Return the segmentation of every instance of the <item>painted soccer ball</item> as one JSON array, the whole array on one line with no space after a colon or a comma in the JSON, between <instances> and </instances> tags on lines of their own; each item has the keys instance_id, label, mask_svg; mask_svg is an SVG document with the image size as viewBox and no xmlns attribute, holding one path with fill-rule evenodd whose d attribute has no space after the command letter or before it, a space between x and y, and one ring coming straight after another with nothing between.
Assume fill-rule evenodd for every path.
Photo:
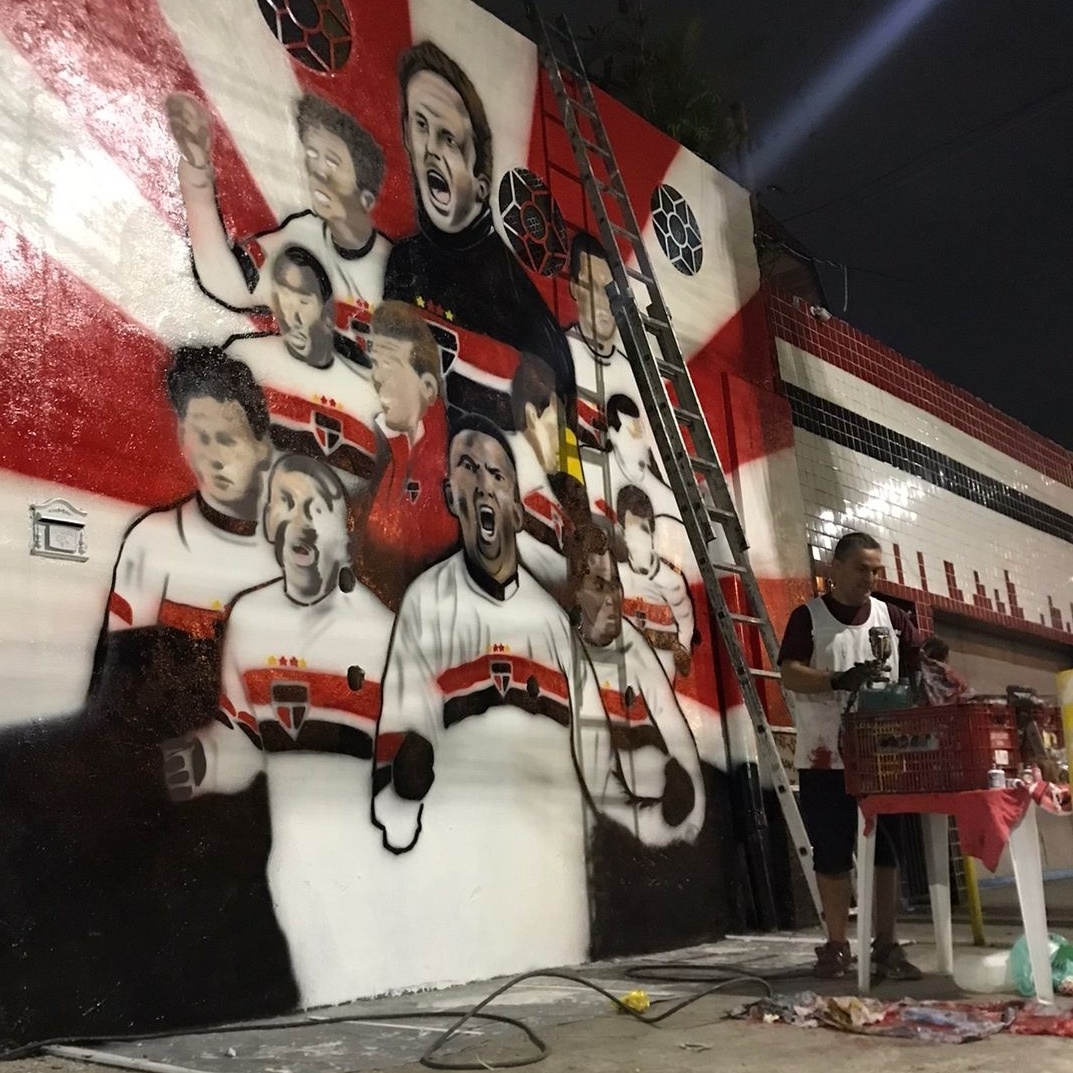
<instances>
[{"instance_id":1,"label":"painted soccer ball","mask_svg":"<svg viewBox=\"0 0 1073 1073\"><path fill-rule=\"evenodd\" d=\"M695 275L700 269L703 258L703 244L697 219L684 197L672 187L662 183L653 193L651 200L652 220L656 235L661 247L675 269L687 276Z\"/></svg>"},{"instance_id":2,"label":"painted soccer ball","mask_svg":"<svg viewBox=\"0 0 1073 1073\"><path fill-rule=\"evenodd\" d=\"M554 276L565 267L568 250L566 228L560 211L542 178L529 170L522 168L515 168L504 175L499 187L498 202L504 231L514 252L526 266L545 276Z\"/></svg>"},{"instance_id":3,"label":"painted soccer ball","mask_svg":"<svg viewBox=\"0 0 1073 1073\"><path fill-rule=\"evenodd\" d=\"M344 65L351 53L352 43L350 20L343 0L257 0L260 10L271 31L293 58L312 70L322 73L337 71Z\"/></svg>"}]
</instances>

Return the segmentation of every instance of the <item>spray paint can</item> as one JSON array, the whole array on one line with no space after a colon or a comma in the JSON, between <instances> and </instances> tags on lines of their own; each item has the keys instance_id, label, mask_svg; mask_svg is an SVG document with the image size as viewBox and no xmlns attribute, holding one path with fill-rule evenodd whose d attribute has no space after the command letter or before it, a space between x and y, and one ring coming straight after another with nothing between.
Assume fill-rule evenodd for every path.
<instances>
[{"instance_id":1,"label":"spray paint can","mask_svg":"<svg viewBox=\"0 0 1073 1073\"><path fill-rule=\"evenodd\" d=\"M1004 769L995 767L991 769L987 772L988 784L988 788L993 789L1004 789L1006 786L1006 775Z\"/></svg>"}]
</instances>

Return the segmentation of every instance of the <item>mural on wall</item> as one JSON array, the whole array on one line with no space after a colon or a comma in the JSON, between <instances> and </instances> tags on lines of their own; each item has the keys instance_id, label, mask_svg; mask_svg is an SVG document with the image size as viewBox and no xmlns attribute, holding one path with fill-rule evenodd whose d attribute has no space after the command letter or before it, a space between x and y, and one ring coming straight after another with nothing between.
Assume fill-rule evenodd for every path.
<instances>
[{"instance_id":1,"label":"mural on wall","mask_svg":"<svg viewBox=\"0 0 1073 1073\"><path fill-rule=\"evenodd\" d=\"M309 4L243 0L234 22L146 1L143 25L196 56L194 70L140 87L168 134L188 255L181 301L141 390L156 423L137 426L147 451L115 460L112 494L126 520L109 587L88 594L105 616L85 654L85 702L61 712L39 708L4 734L0 795L14 821L0 844L11 969L0 974L0 1003L21 1035L51 1035L87 1006L102 1030L254 1014L684 942L719 929L728 902L727 823L713 786L727 766L712 641L703 589L610 309L608 256L584 220L569 222L525 151L534 97L493 74L535 63L534 47L461 0ZM648 184L659 246L673 281L719 272L719 202L691 205L676 187ZM252 58L289 72L253 103L226 63L248 36ZM96 342L103 379L95 409L108 413L108 341ZM714 326L684 327L694 352ZM288 180L267 145L302 169ZM697 190L715 173L694 159ZM256 197L259 158L271 204ZM155 496L171 479L181 498Z\"/></svg>"}]
</instances>

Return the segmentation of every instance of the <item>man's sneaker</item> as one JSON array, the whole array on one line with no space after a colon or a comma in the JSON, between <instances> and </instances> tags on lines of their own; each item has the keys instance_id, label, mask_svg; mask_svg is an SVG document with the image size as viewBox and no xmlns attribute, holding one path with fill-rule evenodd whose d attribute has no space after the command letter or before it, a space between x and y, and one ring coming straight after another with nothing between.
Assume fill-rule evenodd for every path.
<instances>
[{"instance_id":1,"label":"man's sneaker","mask_svg":"<svg viewBox=\"0 0 1073 1073\"><path fill-rule=\"evenodd\" d=\"M879 977L897 981L913 981L922 979L923 975L922 971L908 960L903 947L895 943L879 946L873 945L871 965L873 973Z\"/></svg>"},{"instance_id":2,"label":"man's sneaker","mask_svg":"<svg viewBox=\"0 0 1073 1073\"><path fill-rule=\"evenodd\" d=\"M817 960L813 968L813 976L822 979L833 979L843 977L851 970L852 962L849 941L837 942L829 941L823 945L815 948Z\"/></svg>"}]
</instances>

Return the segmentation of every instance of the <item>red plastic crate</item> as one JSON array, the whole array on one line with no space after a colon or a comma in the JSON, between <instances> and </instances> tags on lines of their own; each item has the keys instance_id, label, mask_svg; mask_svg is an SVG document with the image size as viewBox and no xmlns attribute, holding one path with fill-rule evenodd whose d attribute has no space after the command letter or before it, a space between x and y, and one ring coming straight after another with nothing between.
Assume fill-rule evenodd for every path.
<instances>
[{"instance_id":1,"label":"red plastic crate","mask_svg":"<svg viewBox=\"0 0 1073 1073\"><path fill-rule=\"evenodd\" d=\"M847 792L855 796L873 794L949 792L987 788L987 773L1006 752L1006 763L997 766L1016 769L1019 761L1016 717L1008 707L977 703L968 703L876 713L849 713L844 724L841 750L844 762Z\"/></svg>"}]
</instances>

